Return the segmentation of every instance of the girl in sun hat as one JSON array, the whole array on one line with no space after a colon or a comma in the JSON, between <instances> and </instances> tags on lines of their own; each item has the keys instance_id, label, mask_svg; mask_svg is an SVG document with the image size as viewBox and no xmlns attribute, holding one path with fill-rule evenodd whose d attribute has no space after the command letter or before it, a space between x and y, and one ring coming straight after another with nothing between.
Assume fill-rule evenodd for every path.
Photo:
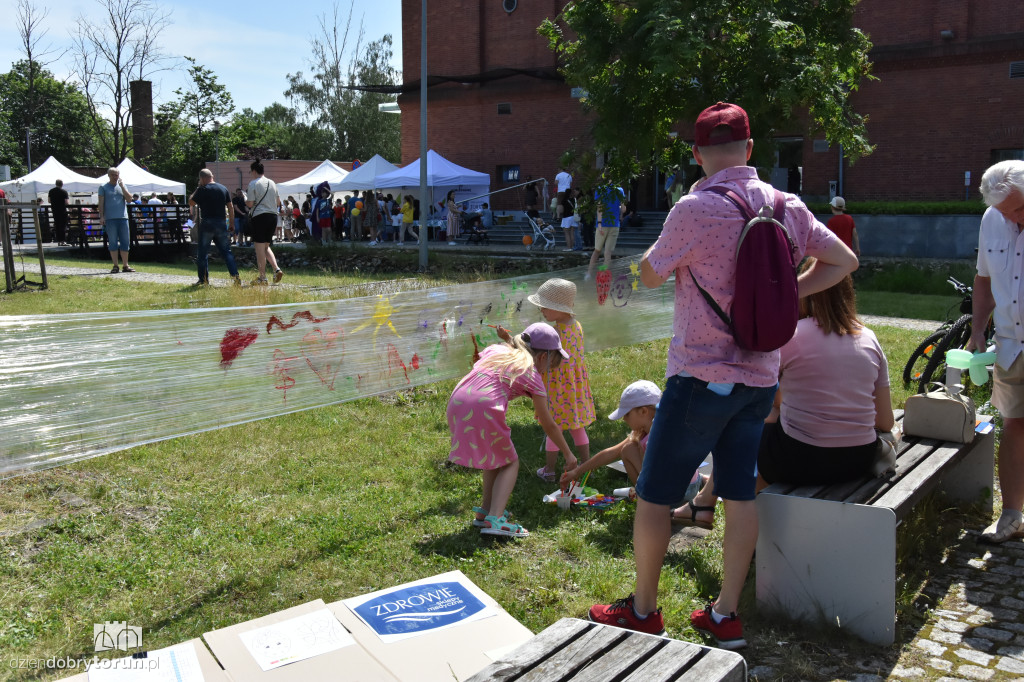
<instances>
[{"instance_id":1,"label":"girl in sun hat","mask_svg":"<svg viewBox=\"0 0 1024 682\"><path fill-rule=\"evenodd\" d=\"M447 419L451 434L450 462L483 471L483 492L481 506L475 507L473 525L480 528L482 534L524 538L530 534L521 525L510 522L505 509L517 479L519 462L506 419L507 404L513 399L528 396L532 398L537 418L543 429L563 453L567 469L576 467L577 461L547 409L546 393L541 374L557 368L568 356L561 346L557 332L548 324L536 323L505 343L492 345L484 349L470 372L457 385L447 406Z\"/></svg>"},{"instance_id":2,"label":"girl in sun hat","mask_svg":"<svg viewBox=\"0 0 1024 682\"><path fill-rule=\"evenodd\" d=\"M577 285L565 279L553 278L541 285L536 294L529 295L528 300L539 307L544 318L557 330L561 345L568 354L568 359L544 375L548 408L560 430L569 430L582 462L589 460L589 441L585 428L595 420L594 404L584 357L584 337L581 325L574 317L573 308ZM537 472L538 476L548 482L555 482L555 463L558 450L555 442L549 437L545 444L546 463Z\"/></svg>"}]
</instances>

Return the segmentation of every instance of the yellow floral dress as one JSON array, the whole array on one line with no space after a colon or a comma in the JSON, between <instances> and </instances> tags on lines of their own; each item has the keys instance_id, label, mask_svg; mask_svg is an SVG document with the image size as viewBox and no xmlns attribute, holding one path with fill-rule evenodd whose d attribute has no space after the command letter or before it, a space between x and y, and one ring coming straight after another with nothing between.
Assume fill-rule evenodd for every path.
<instances>
[{"instance_id":1,"label":"yellow floral dress","mask_svg":"<svg viewBox=\"0 0 1024 682\"><path fill-rule=\"evenodd\" d=\"M556 424L563 430L570 430L585 427L595 421L595 409L584 358L584 333L577 319L573 318L566 322L552 322L559 335L563 349L570 355L569 359L563 361L557 369L547 372L543 376L548 395L547 400L549 410Z\"/></svg>"}]
</instances>

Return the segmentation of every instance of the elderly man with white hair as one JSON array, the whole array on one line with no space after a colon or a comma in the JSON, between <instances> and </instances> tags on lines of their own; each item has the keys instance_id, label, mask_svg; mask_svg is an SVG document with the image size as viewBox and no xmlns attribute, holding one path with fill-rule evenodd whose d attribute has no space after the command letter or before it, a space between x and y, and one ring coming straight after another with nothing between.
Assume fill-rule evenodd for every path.
<instances>
[{"instance_id":1,"label":"elderly man with white hair","mask_svg":"<svg viewBox=\"0 0 1024 682\"><path fill-rule=\"evenodd\" d=\"M121 272L136 272L129 265L130 236L127 203L132 201L132 196L125 187L118 168L111 167L107 170L108 182L101 185L98 190L98 210L100 221L107 236L108 246L113 265L111 273L118 273L118 255L120 254L122 265Z\"/></svg>"},{"instance_id":2,"label":"elderly man with white hair","mask_svg":"<svg viewBox=\"0 0 1024 682\"><path fill-rule=\"evenodd\" d=\"M980 187L983 199L988 207L981 220L976 277L973 290L973 326L969 348L985 350L987 324L990 316L994 316L997 357L993 379L992 402L1003 416L1003 431L1000 443L998 471L1003 507L998 521L983 532L981 540L995 545L1012 538L1024 537L1024 369L1024 263L1024 161L1012 160L994 164L983 174Z\"/></svg>"}]
</instances>

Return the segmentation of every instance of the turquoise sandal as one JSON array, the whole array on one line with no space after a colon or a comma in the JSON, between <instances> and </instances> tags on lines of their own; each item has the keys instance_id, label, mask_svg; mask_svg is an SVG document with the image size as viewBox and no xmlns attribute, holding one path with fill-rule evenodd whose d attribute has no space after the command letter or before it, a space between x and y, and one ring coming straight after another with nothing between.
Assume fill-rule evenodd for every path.
<instances>
[{"instance_id":1,"label":"turquoise sandal","mask_svg":"<svg viewBox=\"0 0 1024 682\"><path fill-rule=\"evenodd\" d=\"M498 517L490 515L485 518L486 526L481 528L481 534L518 538L524 538L529 536L529 532L520 525L509 522L505 516Z\"/></svg>"},{"instance_id":2,"label":"turquoise sandal","mask_svg":"<svg viewBox=\"0 0 1024 682\"><path fill-rule=\"evenodd\" d=\"M474 518L472 522L472 526L479 528L487 527L488 523L485 519L480 519ZM486 517L488 512L489 511L481 507L473 507L472 510L475 514L482 514ZM505 510L502 515L503 517L507 517L509 514L508 510Z\"/></svg>"}]
</instances>

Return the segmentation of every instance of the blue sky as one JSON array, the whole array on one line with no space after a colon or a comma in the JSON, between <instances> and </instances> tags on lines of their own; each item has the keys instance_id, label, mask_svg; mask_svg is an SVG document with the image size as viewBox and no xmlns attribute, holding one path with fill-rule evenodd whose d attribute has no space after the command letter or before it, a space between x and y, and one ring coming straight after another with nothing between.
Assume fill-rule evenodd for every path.
<instances>
[{"instance_id":1,"label":"blue sky","mask_svg":"<svg viewBox=\"0 0 1024 682\"><path fill-rule=\"evenodd\" d=\"M173 0L157 4L169 12L173 23L163 31L160 43L166 53L175 57L178 68L153 74L154 108L174 97L173 91L185 83L183 55L194 57L199 64L214 71L232 95L237 110L248 107L258 111L276 101L285 103L286 74L300 71L308 73L309 39L318 28L317 16L332 12L333 3L324 1L293 5L265 0L228 3L206 0ZM394 65L401 68L401 0L338 0L341 15L347 15L350 2L353 9L353 33L362 19L365 44L390 32L394 41ZM70 35L80 15L96 16L101 5L94 0L29 0L39 9L49 12L42 25L48 32L42 43L51 45L58 52L71 47ZM8 20L0 24L0 72L8 71L12 63L23 57L20 48L21 42L15 23L16 0L2 0ZM62 79L70 76L71 51L47 67Z\"/></svg>"}]
</instances>

